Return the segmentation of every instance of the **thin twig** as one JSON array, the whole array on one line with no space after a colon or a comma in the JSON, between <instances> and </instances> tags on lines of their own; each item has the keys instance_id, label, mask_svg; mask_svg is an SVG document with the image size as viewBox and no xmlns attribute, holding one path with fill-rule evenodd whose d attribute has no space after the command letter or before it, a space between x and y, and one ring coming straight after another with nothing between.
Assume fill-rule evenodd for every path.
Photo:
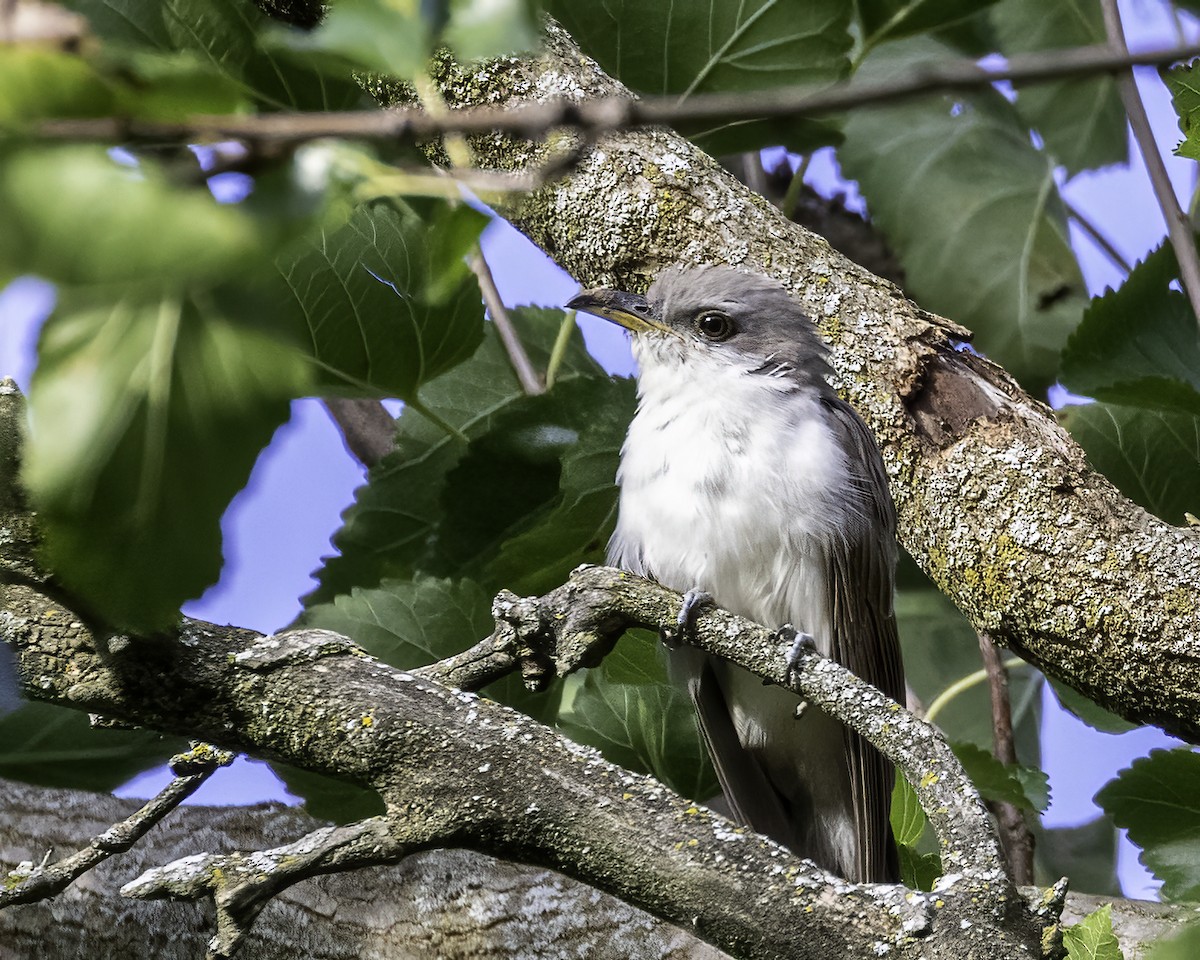
<instances>
[{"instance_id":1,"label":"thin twig","mask_svg":"<svg viewBox=\"0 0 1200 960\"><path fill-rule=\"evenodd\" d=\"M275 113L251 116L199 115L178 123L113 117L46 121L32 131L43 139L122 140L140 138L162 138L192 142L227 140L299 142L326 137L398 140L425 140L450 133L475 134L498 131L536 138L556 128L575 128L591 134L634 127L751 117L764 118L828 115L857 107L901 101L928 94L988 86L1000 80L1029 84L1115 72L1137 65L1161 65L1200 55L1200 44L1138 53L1116 52L1105 44L1012 57L1004 68L988 69L967 58L913 69L906 75L875 83L851 81L819 89L791 87L748 93L695 95L681 102L677 96L654 97L636 101L618 95L581 102L561 100L515 106L456 109L436 117L419 108L319 113Z\"/></svg>"},{"instance_id":2,"label":"thin twig","mask_svg":"<svg viewBox=\"0 0 1200 960\"><path fill-rule=\"evenodd\" d=\"M153 827L200 787L217 769L232 762L234 754L201 743L187 753L173 757L170 763L177 776L166 788L136 812L93 839L87 847L53 864L30 865L8 873L7 880L15 883L11 887L0 877L0 908L12 905L33 903L55 896L79 877L115 854L126 852Z\"/></svg>"},{"instance_id":3,"label":"thin twig","mask_svg":"<svg viewBox=\"0 0 1200 960\"><path fill-rule=\"evenodd\" d=\"M1166 223L1168 235L1178 261L1181 282L1199 324L1200 322L1200 257L1197 253L1192 226L1176 195L1131 71L1126 69L1117 76L1118 87L1137 145L1143 157L1154 192ZM1127 49L1117 0L1100 0L1109 44L1114 55L1126 53Z\"/></svg>"},{"instance_id":4,"label":"thin twig","mask_svg":"<svg viewBox=\"0 0 1200 960\"><path fill-rule=\"evenodd\" d=\"M980 632L978 638L983 663L988 679L991 701L994 754L1001 763L1012 766L1017 762L1008 679L998 648L988 633ZM1013 880L1019 886L1033 885L1033 871L1034 839L1022 811L1007 801L998 801L991 805L998 821L1000 837Z\"/></svg>"},{"instance_id":5,"label":"thin twig","mask_svg":"<svg viewBox=\"0 0 1200 960\"><path fill-rule=\"evenodd\" d=\"M1133 270L1132 266L1115 246L1082 211L1068 201L1064 201L1068 214L1112 262L1127 274Z\"/></svg>"},{"instance_id":6,"label":"thin twig","mask_svg":"<svg viewBox=\"0 0 1200 960\"><path fill-rule=\"evenodd\" d=\"M564 311L564 316L550 354L545 375L545 385L547 391L553 387L559 369L565 358L571 335L576 328L576 310Z\"/></svg>"},{"instance_id":7,"label":"thin twig","mask_svg":"<svg viewBox=\"0 0 1200 960\"><path fill-rule=\"evenodd\" d=\"M469 266L477 277L485 305L500 337L522 389L526 395L534 396L545 392L545 388L522 343L496 287L494 277L479 247L468 258Z\"/></svg>"},{"instance_id":8,"label":"thin twig","mask_svg":"<svg viewBox=\"0 0 1200 960\"><path fill-rule=\"evenodd\" d=\"M988 676L986 670L981 669L957 680L940 693L929 706L924 718L933 724L940 713L951 701L964 692L987 680ZM1004 668L1009 669L1022 665L1024 661L1018 658L1014 657L1004 662Z\"/></svg>"},{"instance_id":9,"label":"thin twig","mask_svg":"<svg viewBox=\"0 0 1200 960\"><path fill-rule=\"evenodd\" d=\"M342 433L347 449L368 469L373 466L394 449L395 441L396 421L380 401L362 398L327 397L323 401L325 408Z\"/></svg>"},{"instance_id":10,"label":"thin twig","mask_svg":"<svg viewBox=\"0 0 1200 960\"><path fill-rule=\"evenodd\" d=\"M802 157L800 162L790 181L782 202L781 208L784 215L789 220L793 220L804 188L804 180L812 159L813 153L809 152Z\"/></svg>"}]
</instances>

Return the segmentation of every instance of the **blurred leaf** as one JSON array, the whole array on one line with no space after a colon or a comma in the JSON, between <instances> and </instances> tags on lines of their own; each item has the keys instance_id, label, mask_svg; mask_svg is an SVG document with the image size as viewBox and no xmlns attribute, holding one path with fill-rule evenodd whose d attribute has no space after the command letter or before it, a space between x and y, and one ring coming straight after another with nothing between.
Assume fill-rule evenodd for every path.
<instances>
[{"instance_id":1,"label":"blurred leaf","mask_svg":"<svg viewBox=\"0 0 1200 960\"><path fill-rule=\"evenodd\" d=\"M165 282L214 278L262 261L271 251L262 249L265 239L254 220L238 206L219 204L204 187L182 188L171 185L154 165L146 163L135 170L117 165L100 147L73 146L0 151L0 271L33 273L64 283Z\"/></svg>"},{"instance_id":2,"label":"blurred leaf","mask_svg":"<svg viewBox=\"0 0 1200 960\"><path fill-rule=\"evenodd\" d=\"M550 0L546 9L607 72L639 93L688 96L699 93L765 90L790 85L823 85L844 77L849 68L851 5L837 0L809 0L803 3L780 3L775 0L713 0L704 4L650 4L624 0L601 4ZM757 122L749 111L746 118L715 129L678 128L712 154L738 152L781 143L795 150L836 141L836 135L827 123Z\"/></svg>"},{"instance_id":3,"label":"blurred leaf","mask_svg":"<svg viewBox=\"0 0 1200 960\"><path fill-rule=\"evenodd\" d=\"M366 100L350 77L327 76L308 65L294 61L261 42L261 32L273 22L253 4L240 0L169 0L148 3L135 0L62 0L63 5L86 16L94 33L106 42L105 56L117 57L122 49L187 54L200 57L230 78L262 105L271 109L322 110L348 109Z\"/></svg>"},{"instance_id":4,"label":"blurred leaf","mask_svg":"<svg viewBox=\"0 0 1200 960\"><path fill-rule=\"evenodd\" d=\"M370 471L368 484L357 489L355 502L343 515L343 525L333 539L340 555L328 559L319 574L320 586L305 599L307 603L325 602L355 586L373 587L386 577L406 578L412 574L444 515L445 478L468 450L468 439L485 435L499 418L525 397L492 324L486 324L483 341L469 360L421 388L422 402L459 434L450 433L410 407L405 409L398 421L396 449ZM520 308L511 314L535 367L543 370L563 319L562 311ZM603 371L587 353L577 329L572 334L556 387L575 378L604 376Z\"/></svg>"},{"instance_id":5,"label":"blurred leaf","mask_svg":"<svg viewBox=\"0 0 1200 960\"><path fill-rule=\"evenodd\" d=\"M930 32L958 25L974 16L997 0L905 0L855 0L862 24L865 44L869 49L881 42L918 33Z\"/></svg>"},{"instance_id":6,"label":"blurred leaf","mask_svg":"<svg viewBox=\"0 0 1200 960\"><path fill-rule=\"evenodd\" d=\"M1026 126L1001 94L991 89L970 94L936 96L883 108L854 110L848 117L839 157L845 174L859 182L874 220L900 257L908 279L907 292L927 307L975 330L975 346L1013 373L1031 393L1045 389L1055 378L1060 350L1085 307L1083 280L1069 242L1066 218L1054 179L1054 163L1031 145ZM858 72L865 80L882 81L954 55L945 46L920 37L885 45L869 56Z\"/></svg>"},{"instance_id":7,"label":"blurred leaf","mask_svg":"<svg viewBox=\"0 0 1200 960\"><path fill-rule=\"evenodd\" d=\"M1193 960L1200 955L1200 923L1193 920L1176 935L1155 941L1145 955L1146 960Z\"/></svg>"},{"instance_id":8,"label":"blurred leaf","mask_svg":"<svg viewBox=\"0 0 1200 960\"><path fill-rule=\"evenodd\" d=\"M1063 929L1063 943L1066 948L1068 960L1123 960L1123 955L1113 930L1111 915L1111 904L1105 904L1078 923Z\"/></svg>"},{"instance_id":9,"label":"blurred leaf","mask_svg":"<svg viewBox=\"0 0 1200 960\"><path fill-rule=\"evenodd\" d=\"M914 848L923 835L927 820L914 789L903 776L896 776L890 810L890 823L896 843Z\"/></svg>"},{"instance_id":10,"label":"blurred leaf","mask_svg":"<svg viewBox=\"0 0 1200 960\"><path fill-rule=\"evenodd\" d=\"M116 304L64 306L44 325L30 396L31 427L23 474L45 529L49 565L107 624L147 631L172 623L182 602L198 595L218 577L221 564L220 518L232 496L243 486L258 453L288 414L288 400L306 392L309 368L301 357L261 334L232 325L202 304L166 292L159 300L120 300Z\"/></svg>"},{"instance_id":11,"label":"blurred leaf","mask_svg":"<svg viewBox=\"0 0 1200 960\"><path fill-rule=\"evenodd\" d=\"M902 643L907 680L921 702L927 705L953 683L981 669L977 634L962 614L946 597L933 587L898 590L896 597L896 610ZM1028 668L1009 671L1010 695L1018 756L1026 763L1037 765L1040 759L1039 726L1040 675ZM985 682L961 693L945 706L938 719L939 727L954 732L954 738L990 750L993 741L990 696Z\"/></svg>"},{"instance_id":12,"label":"blurred leaf","mask_svg":"<svg viewBox=\"0 0 1200 960\"><path fill-rule=\"evenodd\" d=\"M535 8L541 5L527 0L451 0L449 18L441 37L461 60L474 60L511 54L535 49L539 41Z\"/></svg>"},{"instance_id":13,"label":"blurred leaf","mask_svg":"<svg viewBox=\"0 0 1200 960\"><path fill-rule=\"evenodd\" d=\"M1138 859L1164 882L1161 892L1164 899L1177 900L1196 899L1200 892L1200 756L1188 748L1152 750L1147 757L1137 759L1097 793L1095 800L1119 827L1127 829L1130 840L1143 849Z\"/></svg>"},{"instance_id":14,"label":"blurred leaf","mask_svg":"<svg viewBox=\"0 0 1200 960\"><path fill-rule=\"evenodd\" d=\"M1112 734L1124 733L1137 728L1138 724L1133 723L1112 713L1069 686L1056 680L1048 678L1050 685L1063 708L1095 730Z\"/></svg>"},{"instance_id":15,"label":"blurred leaf","mask_svg":"<svg viewBox=\"0 0 1200 960\"><path fill-rule=\"evenodd\" d=\"M1179 271L1173 248L1165 243L1134 268L1120 288L1094 299L1062 353L1061 382L1075 393L1107 401L1172 412L1200 414L1200 327L1185 295L1170 287L1178 283Z\"/></svg>"},{"instance_id":16,"label":"blurred leaf","mask_svg":"<svg viewBox=\"0 0 1200 960\"><path fill-rule=\"evenodd\" d=\"M1195 513L1200 509L1200 423L1195 416L1100 403L1070 407L1060 412L1059 418L1086 452L1091 463L1119 488L1123 494L1170 523L1183 524L1185 511Z\"/></svg>"},{"instance_id":17,"label":"blurred leaf","mask_svg":"<svg viewBox=\"0 0 1200 960\"><path fill-rule=\"evenodd\" d=\"M1176 155L1200 161L1200 128L1197 124L1200 114L1200 64L1195 61L1160 71L1160 75L1171 94L1173 104L1184 139L1177 146L1174 151Z\"/></svg>"},{"instance_id":18,"label":"blurred leaf","mask_svg":"<svg viewBox=\"0 0 1200 960\"><path fill-rule=\"evenodd\" d=\"M474 246L487 218L463 204L453 207L442 204L424 210L396 201L373 201L360 206L341 229L322 231L307 240L299 250L277 261L281 280L276 305L279 323L290 328L298 341L307 344L325 373L325 384L413 400L420 385L472 356L483 334L483 309L476 283L463 259Z\"/></svg>"},{"instance_id":19,"label":"blurred leaf","mask_svg":"<svg viewBox=\"0 0 1200 960\"><path fill-rule=\"evenodd\" d=\"M319 26L312 30L285 29L281 26L271 32L270 42L293 50L322 55L330 73L355 70L376 71L394 76L411 77L424 68L431 49L431 40L429 27L417 3L391 0L340 0L329 6Z\"/></svg>"},{"instance_id":20,"label":"blurred leaf","mask_svg":"<svg viewBox=\"0 0 1200 960\"><path fill-rule=\"evenodd\" d=\"M1023 119L1040 134L1048 152L1067 168L1069 176L1083 169L1128 162L1127 118L1113 76L1103 76L1019 86L1016 109ZM1034 53L1105 43L1107 39L1100 4L1089 3L1046 4L1038 0L1004 0L990 10L1003 55Z\"/></svg>"},{"instance_id":21,"label":"blurred leaf","mask_svg":"<svg viewBox=\"0 0 1200 960\"><path fill-rule=\"evenodd\" d=\"M112 111L115 93L86 61L77 56L48 49L0 45L0 129L28 121L46 118L102 116Z\"/></svg>"},{"instance_id":22,"label":"blurred leaf","mask_svg":"<svg viewBox=\"0 0 1200 960\"><path fill-rule=\"evenodd\" d=\"M386 806L380 795L373 790L348 782L278 762L273 762L269 765L284 783L291 794L303 798L305 811L312 817L340 824L346 824L386 813Z\"/></svg>"},{"instance_id":23,"label":"blurred leaf","mask_svg":"<svg viewBox=\"0 0 1200 960\"><path fill-rule=\"evenodd\" d=\"M1069 876L1074 891L1099 895L1122 896L1117 870L1118 833L1111 820L1103 815L1079 826L1042 829L1035 823L1031 825L1035 833L1035 861L1039 870L1038 884L1048 886L1064 876Z\"/></svg>"},{"instance_id":24,"label":"blurred leaf","mask_svg":"<svg viewBox=\"0 0 1200 960\"><path fill-rule=\"evenodd\" d=\"M1033 768L1003 764L990 752L970 743L950 743L953 751L984 799L993 802L1006 802L1024 810L1044 812L1049 806L1048 778L1044 772Z\"/></svg>"},{"instance_id":25,"label":"blurred leaf","mask_svg":"<svg viewBox=\"0 0 1200 960\"><path fill-rule=\"evenodd\" d=\"M96 729L91 727L86 713L47 703L31 702L0 716L0 777L47 786L106 792L111 791L138 773L161 764L186 747L186 741L147 731Z\"/></svg>"},{"instance_id":26,"label":"blurred leaf","mask_svg":"<svg viewBox=\"0 0 1200 960\"><path fill-rule=\"evenodd\" d=\"M628 769L649 773L684 797L704 802L721 791L698 729L692 704L683 689L669 680L659 642L653 635L639 630L623 637L599 667L575 675L569 680L559 724L570 738L598 747L607 759Z\"/></svg>"}]
</instances>

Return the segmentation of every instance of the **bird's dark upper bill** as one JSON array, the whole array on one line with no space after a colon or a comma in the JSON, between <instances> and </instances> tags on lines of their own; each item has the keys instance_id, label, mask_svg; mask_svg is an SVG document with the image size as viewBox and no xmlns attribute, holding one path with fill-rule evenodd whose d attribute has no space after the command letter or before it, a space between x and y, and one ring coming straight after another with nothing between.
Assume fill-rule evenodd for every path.
<instances>
[{"instance_id":1,"label":"bird's dark upper bill","mask_svg":"<svg viewBox=\"0 0 1200 960\"><path fill-rule=\"evenodd\" d=\"M635 332L657 331L670 332L643 296L625 292L598 288L583 291L566 304L567 308L584 311L609 320Z\"/></svg>"}]
</instances>

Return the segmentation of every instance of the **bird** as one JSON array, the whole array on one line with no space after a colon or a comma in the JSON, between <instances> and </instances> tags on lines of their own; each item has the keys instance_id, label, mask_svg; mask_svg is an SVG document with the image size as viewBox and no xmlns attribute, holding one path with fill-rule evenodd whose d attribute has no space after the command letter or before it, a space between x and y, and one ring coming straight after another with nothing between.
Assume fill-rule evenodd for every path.
<instances>
[{"instance_id":1,"label":"bird","mask_svg":"<svg viewBox=\"0 0 1200 960\"><path fill-rule=\"evenodd\" d=\"M811 637L817 648L902 704L906 690L894 609L896 518L881 454L871 430L830 385L829 349L798 303L771 277L720 264L667 267L643 295L611 289L585 289L566 305L628 328L636 361L638 404L620 453L618 519L608 547L608 563L686 594L681 621L703 600L767 626L789 625ZM668 654L668 671L688 689L728 807L737 820L851 882L896 882L899 868L888 817L895 769L864 739L790 690L771 685L731 662L683 644Z\"/></svg>"}]
</instances>

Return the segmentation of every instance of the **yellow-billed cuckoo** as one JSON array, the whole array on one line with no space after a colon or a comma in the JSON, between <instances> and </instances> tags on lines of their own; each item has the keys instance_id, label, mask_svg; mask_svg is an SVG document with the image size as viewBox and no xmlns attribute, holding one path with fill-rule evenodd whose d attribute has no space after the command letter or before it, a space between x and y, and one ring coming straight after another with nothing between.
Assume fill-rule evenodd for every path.
<instances>
[{"instance_id":1,"label":"yellow-billed cuckoo","mask_svg":"<svg viewBox=\"0 0 1200 960\"><path fill-rule=\"evenodd\" d=\"M870 430L827 383L827 349L811 322L778 282L723 266L667 269L644 296L611 290L586 290L567 305L611 320L631 330L638 371L638 406L621 453L619 519L609 547L609 562L695 597L706 593L721 607L766 625L791 624L814 639L818 649L903 703L904 683L894 615L895 515L880 454ZM857 881L895 881L897 869L888 816L894 770L869 744L815 707L797 715L798 697L716 657L682 646L670 654L671 671L686 681L727 801L738 819L843 877Z\"/></svg>"}]
</instances>

